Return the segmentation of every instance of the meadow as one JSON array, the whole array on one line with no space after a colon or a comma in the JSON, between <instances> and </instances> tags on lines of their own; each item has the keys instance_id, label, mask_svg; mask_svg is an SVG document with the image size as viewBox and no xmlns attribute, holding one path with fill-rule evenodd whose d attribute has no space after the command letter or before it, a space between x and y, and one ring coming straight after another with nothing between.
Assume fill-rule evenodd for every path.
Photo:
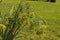
<instances>
[{"instance_id":1,"label":"meadow","mask_svg":"<svg viewBox=\"0 0 60 40\"><path fill-rule=\"evenodd\" d=\"M41 30L39 29L39 27L35 27L35 29L39 31L39 33L36 33L36 31L34 29L32 29L33 31L28 31L29 29L28 27L24 28L19 32L19 34L17 35L17 37L14 38L14 40L60 40L60 6L59 5L60 3L59 3L60 1L59 0L56 0L56 2L55 3L51 3L51 2L44 2L44 1L27 1L30 5L32 7L32 10L37 17L42 17L42 19L46 21L46 26L48 26L48 28L46 29L44 27L45 27L45 24L43 25L44 26L42 29L42 30L45 33L39 34ZM19 5L20 2L20 0L2 0L2 2L0 3L0 11L2 13L2 15L8 14L11 9L14 6L14 7L17 7ZM40 19L38 18L37 21ZM35 25L35 24L34 24ZM19 35L20 35L20 36ZM18 37L19 36L19 37Z\"/></svg>"}]
</instances>

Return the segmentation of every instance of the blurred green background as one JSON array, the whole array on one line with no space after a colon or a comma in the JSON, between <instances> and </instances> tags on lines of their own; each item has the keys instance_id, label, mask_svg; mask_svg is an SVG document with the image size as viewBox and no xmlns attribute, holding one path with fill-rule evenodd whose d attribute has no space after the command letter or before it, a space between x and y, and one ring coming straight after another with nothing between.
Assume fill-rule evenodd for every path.
<instances>
[{"instance_id":1,"label":"blurred green background","mask_svg":"<svg viewBox=\"0 0 60 40\"><path fill-rule=\"evenodd\" d=\"M29 2L32 7L33 7L34 12L36 14L36 16L41 16L43 19L46 20L48 27L46 30L45 29L43 30L44 32L47 32L45 34L42 34L41 35L40 34L38 35L35 33L36 31L34 31L31 33L31 32L26 31L28 28L24 28L22 29L21 33L18 34L17 36L19 36L19 37L14 38L14 40L60 40L60 0L56 0L56 2L55 3L52 3L52 2L44 2L44 1L26 1ZM14 6L17 7L21 0L2 0L2 2L0 3L0 11L3 15L7 13L11 10L12 6ZM39 27L36 28L36 30L42 31L38 29ZM25 0L22 0L22 1L25 1ZM19 35L20 35L20 36ZM22 35L22 36L21 36Z\"/></svg>"}]
</instances>

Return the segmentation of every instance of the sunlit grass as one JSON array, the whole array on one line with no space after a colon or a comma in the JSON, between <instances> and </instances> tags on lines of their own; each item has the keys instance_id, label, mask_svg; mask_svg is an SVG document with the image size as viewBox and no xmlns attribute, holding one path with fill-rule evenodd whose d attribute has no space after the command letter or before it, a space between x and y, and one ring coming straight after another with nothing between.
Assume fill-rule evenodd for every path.
<instances>
[{"instance_id":1,"label":"sunlit grass","mask_svg":"<svg viewBox=\"0 0 60 40\"><path fill-rule=\"evenodd\" d=\"M48 26L49 25L49 28L47 30L49 30L50 32L48 32L48 36L46 36L50 38L49 35L51 35L51 38L54 38L53 40L55 40L56 37L56 40L60 40L59 38L60 34L59 34L60 32L59 31L60 31L60 25L59 24L60 24L60 6L59 6L60 4L59 4L60 1L59 0L56 3L50 3L50 2L42 2L42 1L38 1L37 2L36 1L35 2L33 1L32 2L31 1L29 2L31 6L33 6L33 10L34 10L34 12L36 15L40 15L44 20L46 20ZM2 3L0 3L0 12L2 12L4 14L8 13L12 7L12 6L15 6L15 7L18 6L19 3L20 1L19 0L11 0L9 1L9 0L3 0L3 2ZM27 35L27 38L26 39L24 39L24 37L22 37L20 38L21 40L29 40L29 37L31 37L32 36L32 39L37 40L38 37L38 40L41 40L39 39L40 37L37 36L36 34L33 33L33 34L30 34L29 33L27 34L27 32L24 32L22 35L24 36L24 33ZM42 38L43 40L45 40ZM18 38L17 40L19 40ZM23 31L20 31L23 32ZM18 34L21 35L21 34ZM32 35L30 36L30 35ZM52 32L53 31L53 32ZM34 34L34 35L33 34ZM29 36L28 35L29 35ZM57 35L57 36L56 36ZM35 38L35 39L34 38Z\"/></svg>"}]
</instances>

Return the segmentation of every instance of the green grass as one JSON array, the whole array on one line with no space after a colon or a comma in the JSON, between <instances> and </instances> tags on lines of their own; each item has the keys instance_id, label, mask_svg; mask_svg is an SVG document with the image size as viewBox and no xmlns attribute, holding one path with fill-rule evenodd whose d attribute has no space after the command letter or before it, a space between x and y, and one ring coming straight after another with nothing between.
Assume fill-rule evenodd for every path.
<instances>
[{"instance_id":1,"label":"green grass","mask_svg":"<svg viewBox=\"0 0 60 40\"><path fill-rule=\"evenodd\" d=\"M57 1L56 3L47 2L37 1L33 2L35 1L27 1L30 3L34 10L34 14L35 12L37 16L39 14L45 21L46 19L46 21L49 26L48 30L52 31L55 30L55 32L50 32L57 37L56 35L60 35L59 32L60 34L60 8L59 3L60 1L58 0ZM18 6L19 2L20 1L14 0L3 0L1 4L0 2L0 12L2 12L4 14L8 13L12 7L12 6L16 6L14 7ZM56 39L59 40L60 40L60 39ZM22 40L24 40L23 38ZM35 34L35 36L36 36L36 35Z\"/></svg>"}]
</instances>

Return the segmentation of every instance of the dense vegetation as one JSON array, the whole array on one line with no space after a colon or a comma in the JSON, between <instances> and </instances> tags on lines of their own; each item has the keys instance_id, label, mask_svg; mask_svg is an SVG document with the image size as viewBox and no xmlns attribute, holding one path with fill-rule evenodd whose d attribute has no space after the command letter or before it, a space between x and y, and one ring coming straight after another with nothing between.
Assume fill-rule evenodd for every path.
<instances>
[{"instance_id":1,"label":"dense vegetation","mask_svg":"<svg viewBox=\"0 0 60 40\"><path fill-rule=\"evenodd\" d=\"M60 34L59 30L60 32L59 27L60 26L59 23L60 23L59 20L59 16L56 15L60 15L55 13L59 13L59 11L55 11L55 7L56 9L55 5L57 4L53 3L49 3L40 1L36 2L38 1L33 2L35 1L26 1L28 2L24 1L25 2L17 0L13 0L7 1L9 0L3 0L0 4L0 40L60 40Z\"/></svg>"}]
</instances>

